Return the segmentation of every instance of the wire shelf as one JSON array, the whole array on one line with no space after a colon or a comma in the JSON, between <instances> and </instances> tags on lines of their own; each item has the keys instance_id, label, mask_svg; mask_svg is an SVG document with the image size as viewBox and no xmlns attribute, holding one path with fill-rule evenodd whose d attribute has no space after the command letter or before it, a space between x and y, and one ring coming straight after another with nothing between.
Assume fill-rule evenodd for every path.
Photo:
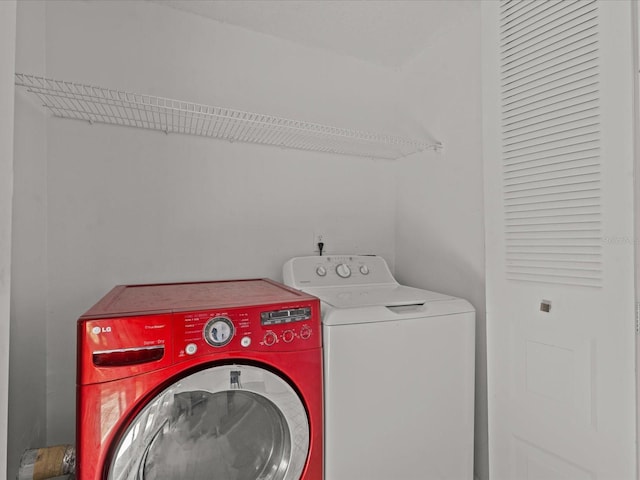
<instances>
[{"instance_id":1,"label":"wire shelf","mask_svg":"<svg viewBox=\"0 0 640 480\"><path fill-rule=\"evenodd\" d=\"M157 130L167 133L178 133L202 136L232 141L245 142L305 150L388 159L395 159L426 150L441 150L440 142L414 140L391 135L353 130L260 114L134 93L16 73L16 85L22 86L38 97L54 116L95 122Z\"/></svg>"}]
</instances>

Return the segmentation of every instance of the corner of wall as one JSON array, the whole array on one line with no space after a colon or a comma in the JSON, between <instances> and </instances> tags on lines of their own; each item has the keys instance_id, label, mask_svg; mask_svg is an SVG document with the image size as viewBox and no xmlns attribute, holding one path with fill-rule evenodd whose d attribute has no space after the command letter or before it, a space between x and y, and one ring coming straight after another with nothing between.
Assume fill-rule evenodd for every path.
<instances>
[{"instance_id":1,"label":"corner of wall","mask_svg":"<svg viewBox=\"0 0 640 480\"><path fill-rule=\"evenodd\" d=\"M9 369L8 478L16 478L22 453L27 449L45 446L46 438L46 313L46 210L47 206L46 117L40 107L20 89L15 90L14 139L14 193L12 209L12 250L10 337L11 342ZM16 16L15 72L45 75L45 21L46 9L44 1L18 2Z\"/></svg>"},{"instance_id":2,"label":"corner of wall","mask_svg":"<svg viewBox=\"0 0 640 480\"><path fill-rule=\"evenodd\" d=\"M8 448L8 404L9 362L11 272L11 236L13 177L14 86L16 31L16 0L0 2L0 472L7 472Z\"/></svg>"}]
</instances>

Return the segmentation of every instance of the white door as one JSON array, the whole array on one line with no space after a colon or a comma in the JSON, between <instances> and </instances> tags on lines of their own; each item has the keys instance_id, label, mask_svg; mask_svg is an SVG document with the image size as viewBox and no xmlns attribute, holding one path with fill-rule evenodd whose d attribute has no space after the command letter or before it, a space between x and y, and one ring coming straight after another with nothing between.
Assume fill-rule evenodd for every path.
<instances>
[{"instance_id":1,"label":"white door","mask_svg":"<svg viewBox=\"0 0 640 480\"><path fill-rule=\"evenodd\" d=\"M491 480L595 480L631 480L636 478L636 420L634 294L633 95L634 89L632 2L607 0L510 0L483 2L483 78L486 239L489 433Z\"/></svg>"}]
</instances>

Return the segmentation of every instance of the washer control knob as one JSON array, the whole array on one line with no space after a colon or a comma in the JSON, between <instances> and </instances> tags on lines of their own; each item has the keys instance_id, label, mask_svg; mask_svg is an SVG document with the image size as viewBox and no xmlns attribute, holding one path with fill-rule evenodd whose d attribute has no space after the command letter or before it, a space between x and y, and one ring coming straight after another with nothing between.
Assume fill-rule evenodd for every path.
<instances>
[{"instance_id":1,"label":"washer control knob","mask_svg":"<svg viewBox=\"0 0 640 480\"><path fill-rule=\"evenodd\" d=\"M368 275L369 273L369 269L367 265L362 265L359 270L362 275Z\"/></svg>"},{"instance_id":2,"label":"washer control knob","mask_svg":"<svg viewBox=\"0 0 640 480\"><path fill-rule=\"evenodd\" d=\"M306 340L310 338L312 333L312 329L308 326L307 327L306 325L302 327L300 331L300 338Z\"/></svg>"},{"instance_id":3,"label":"washer control knob","mask_svg":"<svg viewBox=\"0 0 640 480\"><path fill-rule=\"evenodd\" d=\"M316 269L316 274L321 277L322 277L326 276L327 272L326 268L322 266L318 266Z\"/></svg>"},{"instance_id":4,"label":"washer control knob","mask_svg":"<svg viewBox=\"0 0 640 480\"><path fill-rule=\"evenodd\" d=\"M274 345L277 341L277 336L273 331L269 331L265 333L264 337L263 342L266 346L270 346Z\"/></svg>"},{"instance_id":5,"label":"washer control knob","mask_svg":"<svg viewBox=\"0 0 640 480\"><path fill-rule=\"evenodd\" d=\"M289 343L293 341L295 337L295 334L293 330L287 330L282 333L282 339L285 343Z\"/></svg>"},{"instance_id":6,"label":"washer control knob","mask_svg":"<svg viewBox=\"0 0 640 480\"><path fill-rule=\"evenodd\" d=\"M247 348L245 347L249 347L251 344L251 337L247 336L244 336L241 340L241 346Z\"/></svg>"},{"instance_id":7,"label":"washer control knob","mask_svg":"<svg viewBox=\"0 0 640 480\"><path fill-rule=\"evenodd\" d=\"M351 270L349 266L347 264L341 263L336 266L336 273L342 278L347 278L351 276Z\"/></svg>"},{"instance_id":8,"label":"washer control knob","mask_svg":"<svg viewBox=\"0 0 640 480\"><path fill-rule=\"evenodd\" d=\"M210 345L214 347L221 347L226 345L230 342L234 335L235 331L233 323L229 318L222 316L212 317L206 324L204 328L204 340Z\"/></svg>"},{"instance_id":9,"label":"washer control knob","mask_svg":"<svg viewBox=\"0 0 640 480\"><path fill-rule=\"evenodd\" d=\"M186 345L185 349L185 353L188 355L194 355L197 351L198 348L196 344L194 343L190 343Z\"/></svg>"}]
</instances>

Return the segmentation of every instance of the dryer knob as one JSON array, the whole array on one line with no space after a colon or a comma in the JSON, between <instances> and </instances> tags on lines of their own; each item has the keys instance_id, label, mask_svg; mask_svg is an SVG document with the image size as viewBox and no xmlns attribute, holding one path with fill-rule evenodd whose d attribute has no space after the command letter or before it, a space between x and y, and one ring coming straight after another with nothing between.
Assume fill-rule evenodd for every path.
<instances>
[{"instance_id":1,"label":"dryer knob","mask_svg":"<svg viewBox=\"0 0 640 480\"><path fill-rule=\"evenodd\" d=\"M312 333L312 329L308 326L307 327L306 325L302 327L300 331L300 338L303 338L301 339L306 340L310 338Z\"/></svg>"},{"instance_id":2,"label":"dryer knob","mask_svg":"<svg viewBox=\"0 0 640 480\"><path fill-rule=\"evenodd\" d=\"M221 347L227 345L234 336L235 330L233 323L229 318L222 316L210 318L204 328L204 340L210 345L214 347Z\"/></svg>"},{"instance_id":3,"label":"dryer knob","mask_svg":"<svg viewBox=\"0 0 640 480\"><path fill-rule=\"evenodd\" d=\"M273 331L269 331L265 333L264 337L263 342L266 346L270 346L274 345L277 341L277 336Z\"/></svg>"},{"instance_id":4,"label":"dryer knob","mask_svg":"<svg viewBox=\"0 0 640 480\"><path fill-rule=\"evenodd\" d=\"M285 343L289 343L293 341L295 337L295 333L291 330L287 330L282 333L282 339Z\"/></svg>"}]
</instances>

